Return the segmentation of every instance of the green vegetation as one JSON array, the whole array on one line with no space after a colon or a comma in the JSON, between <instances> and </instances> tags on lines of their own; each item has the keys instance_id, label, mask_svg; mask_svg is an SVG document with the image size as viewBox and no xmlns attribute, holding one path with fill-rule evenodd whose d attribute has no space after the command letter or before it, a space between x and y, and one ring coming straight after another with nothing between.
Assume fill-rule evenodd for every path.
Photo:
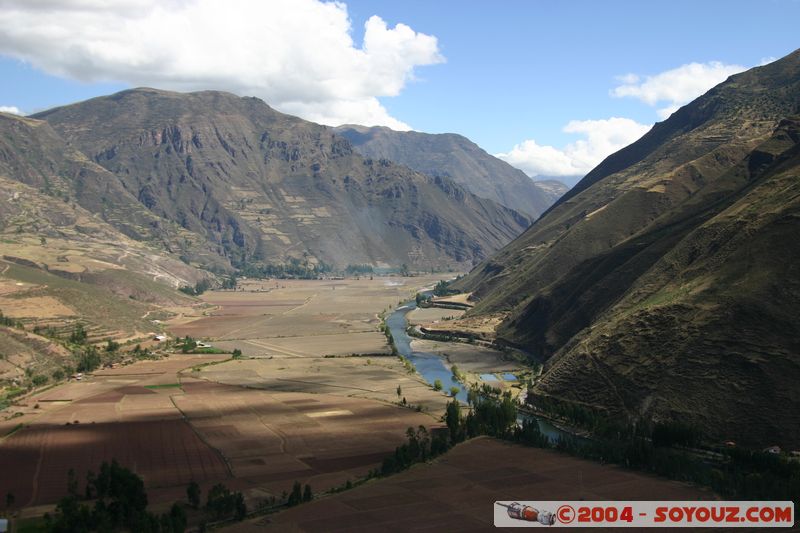
<instances>
[{"instance_id":1,"label":"green vegetation","mask_svg":"<svg viewBox=\"0 0 800 533\"><path fill-rule=\"evenodd\" d=\"M145 388L153 390L165 389L174 388L180 388L182 384L178 383L168 383L170 384L165 384L145 385L144 388Z\"/></svg>"},{"instance_id":2,"label":"green vegetation","mask_svg":"<svg viewBox=\"0 0 800 533\"><path fill-rule=\"evenodd\" d=\"M178 290L188 295L193 296L197 296L201 295L211 287L211 283L208 279L204 279L197 282L194 287L188 286L181 286Z\"/></svg>"},{"instance_id":3,"label":"green vegetation","mask_svg":"<svg viewBox=\"0 0 800 533\"><path fill-rule=\"evenodd\" d=\"M83 324L77 323L74 327L72 333L70 334L69 341L74 344L83 344L87 341L88 334Z\"/></svg>"},{"instance_id":4,"label":"green vegetation","mask_svg":"<svg viewBox=\"0 0 800 533\"><path fill-rule=\"evenodd\" d=\"M203 354L223 354L228 352L222 349L208 346L199 346L198 341L187 335L184 339L177 339L176 347L180 349L182 353ZM241 351L238 352L238 357L241 357Z\"/></svg>"},{"instance_id":5,"label":"green vegetation","mask_svg":"<svg viewBox=\"0 0 800 533\"><path fill-rule=\"evenodd\" d=\"M379 327L386 337L389 345L392 351L392 355L399 355L395 343L394 338L389 327L386 323L385 316L385 311L381 316L381 323Z\"/></svg>"},{"instance_id":6,"label":"green vegetation","mask_svg":"<svg viewBox=\"0 0 800 533\"><path fill-rule=\"evenodd\" d=\"M199 485L195 481L191 481L187 487L187 499L191 507L198 510L200 503L200 497L201 491Z\"/></svg>"},{"instance_id":7,"label":"green vegetation","mask_svg":"<svg viewBox=\"0 0 800 533\"><path fill-rule=\"evenodd\" d=\"M349 264L345 269L345 273L349 275L359 275L370 274L374 273L373 266L368 264Z\"/></svg>"},{"instance_id":8,"label":"green vegetation","mask_svg":"<svg viewBox=\"0 0 800 533\"><path fill-rule=\"evenodd\" d=\"M238 280L235 274L231 274L224 278L221 284L221 289L236 290Z\"/></svg>"},{"instance_id":9,"label":"green vegetation","mask_svg":"<svg viewBox=\"0 0 800 533\"><path fill-rule=\"evenodd\" d=\"M209 491L205 508L212 518L216 520L228 519L233 518L237 520L241 520L247 515L247 509L241 492L232 492L222 484L215 484Z\"/></svg>"},{"instance_id":10,"label":"green vegetation","mask_svg":"<svg viewBox=\"0 0 800 533\"><path fill-rule=\"evenodd\" d=\"M443 385L440 379L436 379L433 384L433 390L437 391L441 391L443 387Z\"/></svg>"},{"instance_id":11,"label":"green vegetation","mask_svg":"<svg viewBox=\"0 0 800 533\"><path fill-rule=\"evenodd\" d=\"M415 296L415 301L417 306L422 308L429 307L430 303L432 297L430 295L426 295L422 293L417 293Z\"/></svg>"},{"instance_id":12,"label":"green vegetation","mask_svg":"<svg viewBox=\"0 0 800 533\"><path fill-rule=\"evenodd\" d=\"M397 447L394 454L384 459L377 475L389 475L406 469L415 463L424 462L443 453L449 448L446 437L440 436L432 438L424 426L419 426L416 430L412 428L407 428L407 443Z\"/></svg>"},{"instance_id":13,"label":"green vegetation","mask_svg":"<svg viewBox=\"0 0 800 533\"><path fill-rule=\"evenodd\" d=\"M457 294L461 291L450 288L452 281L441 280L434 285L433 294L436 296L445 296L453 294ZM461 277L459 276L453 281L457 281Z\"/></svg>"},{"instance_id":14,"label":"green vegetation","mask_svg":"<svg viewBox=\"0 0 800 533\"><path fill-rule=\"evenodd\" d=\"M45 531L56 533L69 533L79 531L116 531L123 530L158 533L175 532L183 532L187 525L186 514L181 505L174 503L169 513L159 516L146 511L148 500L142 479L130 470L112 460L111 464L104 462L96 476L90 471L87 476L84 496L79 495L77 479L73 470L69 471L67 483L68 495L60 500L56 508L55 516L45 515ZM92 507L83 500L96 500Z\"/></svg>"},{"instance_id":15,"label":"green vegetation","mask_svg":"<svg viewBox=\"0 0 800 533\"><path fill-rule=\"evenodd\" d=\"M286 502L286 506L290 507L298 505L301 503L312 501L313 495L311 488L307 483L304 489L299 482L295 481L295 482Z\"/></svg>"},{"instance_id":16,"label":"green vegetation","mask_svg":"<svg viewBox=\"0 0 800 533\"><path fill-rule=\"evenodd\" d=\"M564 438L554 443L539 433L538 424L532 419L503 437L533 446L551 448L580 457L601 462L608 462L678 480L691 482L708 487L724 497L736 500L787 500L800 501L800 463L784 456L753 450L702 445L703 435L699 429L679 422L664 422L627 425L606 419L602 414L577 406L569 406L536 398L537 407L547 406L548 411L577 425L593 428L592 437L587 439Z\"/></svg>"},{"instance_id":17,"label":"green vegetation","mask_svg":"<svg viewBox=\"0 0 800 533\"><path fill-rule=\"evenodd\" d=\"M411 373L415 373L416 369L412 362L408 359L402 355L398 355L398 357L407 372Z\"/></svg>"},{"instance_id":18,"label":"green vegetation","mask_svg":"<svg viewBox=\"0 0 800 533\"><path fill-rule=\"evenodd\" d=\"M244 265L240 267L239 274L251 278L263 279L268 278L291 279L317 279L322 275L333 271L333 267L323 262L316 264L309 263L308 260L302 260L295 258L289 258L287 263L283 264L274 264Z\"/></svg>"},{"instance_id":19,"label":"green vegetation","mask_svg":"<svg viewBox=\"0 0 800 533\"><path fill-rule=\"evenodd\" d=\"M22 322L3 315L2 311L0 311L0 325L4 326L13 327L20 329L24 329L24 325Z\"/></svg>"},{"instance_id":20,"label":"green vegetation","mask_svg":"<svg viewBox=\"0 0 800 533\"><path fill-rule=\"evenodd\" d=\"M76 367L76 372L90 372L98 368L101 364L101 359L95 347L93 346L89 346L77 354Z\"/></svg>"},{"instance_id":21,"label":"green vegetation","mask_svg":"<svg viewBox=\"0 0 800 533\"><path fill-rule=\"evenodd\" d=\"M183 504L177 502L172 505L168 513L156 515L147 511L148 499L142 479L130 470L113 461L103 463L97 476L91 471L87 473L84 492L80 494L78 481L74 471L70 469L67 481L68 495L59 501L54 517L46 514L35 530L55 533L129 531L148 533L178 533L186 530L188 523L186 511ZM242 492L232 492L222 484L216 484L209 491L203 511L210 520L242 520L248 513ZM199 485L193 481L187 486L187 502L192 508L199 509L201 493Z\"/></svg>"}]
</instances>

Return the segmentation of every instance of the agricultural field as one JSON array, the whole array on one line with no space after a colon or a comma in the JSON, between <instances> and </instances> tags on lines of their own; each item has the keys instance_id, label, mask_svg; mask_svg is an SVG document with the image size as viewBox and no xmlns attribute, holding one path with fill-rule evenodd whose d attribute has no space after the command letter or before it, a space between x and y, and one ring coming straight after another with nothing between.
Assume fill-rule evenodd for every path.
<instances>
[{"instance_id":1,"label":"agricultural field","mask_svg":"<svg viewBox=\"0 0 800 533\"><path fill-rule=\"evenodd\" d=\"M195 479L205 490L217 481L243 493L252 508L290 489L295 481L310 484L317 493L363 477L404 441L407 427L437 426L448 397L433 390L391 354L377 316L434 280L385 278L380 280L282 281L270 290L220 291L204 295L204 306L184 306L170 325L174 333L200 328L216 346L241 347L256 358L231 359L226 355L177 355L101 370L18 399L0 415L0 471L14 474L0 477L0 495L10 491L29 517L48 511L66 490L67 471L73 467L80 481L103 461L116 459L142 477L153 502L170 502L184 497L186 484ZM399 388L408 405L400 405ZM31 275L48 276L32 269Z\"/></svg>"},{"instance_id":2,"label":"agricultural field","mask_svg":"<svg viewBox=\"0 0 800 533\"><path fill-rule=\"evenodd\" d=\"M460 318L466 312L463 310L451 309L432 307L427 308L417 308L408 313L407 318L409 324L414 325L424 324Z\"/></svg>"},{"instance_id":3,"label":"agricultural field","mask_svg":"<svg viewBox=\"0 0 800 533\"><path fill-rule=\"evenodd\" d=\"M204 294L202 298L206 303L215 306L215 310L197 310L195 316L184 314L168 323L169 330L176 336L190 336L214 341L215 345L225 349L239 348L245 356L316 357L328 355L373 354L389 354L390 350L382 333L378 330L380 313L396 307L399 302L412 298L419 289L433 285L441 276L424 276L415 278L395 278L377 277L373 279L244 281L238 291L215 291Z\"/></svg>"},{"instance_id":4,"label":"agricultural field","mask_svg":"<svg viewBox=\"0 0 800 533\"><path fill-rule=\"evenodd\" d=\"M205 368L198 374L205 379L220 383L274 391L326 394L336 396L369 399L396 405L403 396L409 405L421 407L423 412L430 415L428 423L438 419L443 414L448 398L441 392L433 391L431 387L415 373L409 373L396 356L368 357L360 357L282 358L277 357L233 361ZM396 394L399 386L402 394Z\"/></svg>"},{"instance_id":5,"label":"agricultural field","mask_svg":"<svg viewBox=\"0 0 800 533\"><path fill-rule=\"evenodd\" d=\"M330 496L275 515L261 517L229 527L226 531L246 533L268 531L282 532L389 531L433 530L470 532L493 530L493 505L496 500L552 500L554 494L565 500L716 500L714 493L688 485L567 456L554 451L525 447L481 436L461 444L429 464L422 464L387 478L370 481L354 489Z\"/></svg>"}]
</instances>

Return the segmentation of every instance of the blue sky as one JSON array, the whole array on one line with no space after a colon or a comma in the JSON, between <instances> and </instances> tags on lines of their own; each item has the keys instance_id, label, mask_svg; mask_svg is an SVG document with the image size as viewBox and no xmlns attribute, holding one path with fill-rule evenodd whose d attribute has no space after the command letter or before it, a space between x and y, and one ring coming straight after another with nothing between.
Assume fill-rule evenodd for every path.
<instances>
[{"instance_id":1,"label":"blue sky","mask_svg":"<svg viewBox=\"0 0 800 533\"><path fill-rule=\"evenodd\" d=\"M532 174L580 174L612 151L633 140L678 105L732 73L790 53L800 45L797 29L800 7L797 0L671 2L507 1L503 2L350 0L338 6L311 0L275 0L267 2L195 0L137 1L95 1L89 12L85 2L62 2L60 9L44 12L21 0L0 4L0 106L14 107L28 113L140 84L179 90L218 89L259 96L278 109L324 123L361 122L427 131L461 133ZM625 83L618 77L631 74L624 96L610 93ZM696 62L695 69L679 69Z\"/></svg>"}]
</instances>

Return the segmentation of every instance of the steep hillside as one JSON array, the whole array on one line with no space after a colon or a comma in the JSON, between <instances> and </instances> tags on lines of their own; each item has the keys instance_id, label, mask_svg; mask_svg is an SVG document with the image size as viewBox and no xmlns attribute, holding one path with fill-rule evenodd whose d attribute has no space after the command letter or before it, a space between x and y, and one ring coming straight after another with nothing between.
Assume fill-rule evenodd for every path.
<instances>
[{"instance_id":1,"label":"steep hillside","mask_svg":"<svg viewBox=\"0 0 800 533\"><path fill-rule=\"evenodd\" d=\"M601 408L631 419L676 419L701 425L712 435L759 443L775 440L794 447L800 444L800 398L795 390L800 371L797 316L800 312L796 265L798 221L798 120L780 120L797 112L800 99L800 51L779 61L735 76L680 110L635 143L605 160L518 239L472 272L463 283L480 300L472 314L500 314L506 317L497 336L551 360L536 393Z\"/></svg>"},{"instance_id":2,"label":"steep hillside","mask_svg":"<svg viewBox=\"0 0 800 533\"><path fill-rule=\"evenodd\" d=\"M72 354L54 339L66 339L79 323L87 330L90 341L147 339L157 326L150 320L168 312L164 308L191 305L193 300L174 289L180 286L193 285L209 275L164 252L163 245L181 237L181 232L155 217L134 200L128 201L115 177L65 144L45 122L0 114L0 313L4 318L0 323L0 389L14 380L50 378L50 373L73 362ZM143 241L126 236L116 226L135 236ZM99 209L91 213L82 204ZM115 218L127 212L128 218Z\"/></svg>"},{"instance_id":3,"label":"steep hillside","mask_svg":"<svg viewBox=\"0 0 800 533\"><path fill-rule=\"evenodd\" d=\"M57 200L55 212L43 212L45 218L58 216L61 210L66 214L79 207L94 215L128 237L151 244L163 250L184 254L209 265L223 264L218 255L199 239L194 238L190 232L153 214L134 197L115 176L67 143L44 121L0 113L0 176L27 185L44 197Z\"/></svg>"},{"instance_id":4,"label":"steep hillside","mask_svg":"<svg viewBox=\"0 0 800 533\"><path fill-rule=\"evenodd\" d=\"M116 176L122 186L153 214L176 223L214 245L218 253L238 266L255 263L282 263L292 258L315 264L323 262L340 266L358 263L398 266L403 263L419 268L463 267L484 258L525 229L530 221L523 215L471 194L446 178L428 177L382 159L364 159L353 152L349 143L322 126L276 112L260 100L216 92L184 94L138 88L37 114L75 147Z\"/></svg>"},{"instance_id":5,"label":"steep hillside","mask_svg":"<svg viewBox=\"0 0 800 533\"><path fill-rule=\"evenodd\" d=\"M487 153L469 139L457 134L429 134L411 131L407 132L395 131L385 127L367 127L347 124L333 129L336 133L348 139L356 150L365 157L390 160L431 176L446 176L478 196L489 199L526 214L535 219L567 191L567 187L559 182L552 180L543 183L535 182L521 171Z\"/></svg>"}]
</instances>

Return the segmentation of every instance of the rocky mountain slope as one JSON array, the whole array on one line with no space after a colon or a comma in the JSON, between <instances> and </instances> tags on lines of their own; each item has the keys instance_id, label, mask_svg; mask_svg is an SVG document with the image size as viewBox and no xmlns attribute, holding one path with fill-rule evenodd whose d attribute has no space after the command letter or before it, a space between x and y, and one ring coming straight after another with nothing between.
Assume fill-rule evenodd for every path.
<instances>
[{"instance_id":1,"label":"rocky mountain slope","mask_svg":"<svg viewBox=\"0 0 800 533\"><path fill-rule=\"evenodd\" d=\"M104 170L112 174L123 189L151 213L200 237L199 248L209 246L236 267L256 263L281 264L292 258L312 264L325 263L340 266L364 263L387 266L407 265L418 268L462 268L484 258L524 230L530 224L527 216L472 194L447 178L426 176L384 159L366 159L353 152L351 144L325 127L276 112L260 100L213 91L185 94L138 88L41 113L35 117L47 121L55 131Z\"/></svg>"},{"instance_id":2,"label":"rocky mountain slope","mask_svg":"<svg viewBox=\"0 0 800 533\"><path fill-rule=\"evenodd\" d=\"M461 287L474 290L479 302L473 314L499 314L505 317L497 336L548 359L547 370L537 388L537 394L600 409L627 419L672 419L701 426L710 436L760 444L773 441L792 447L800 446L800 397L796 384L800 376L800 295L797 270L800 184L800 129L793 115L800 111L800 50L779 61L734 76L681 109L634 144L610 156L561 199L525 233L472 272Z\"/></svg>"},{"instance_id":3,"label":"rocky mountain slope","mask_svg":"<svg viewBox=\"0 0 800 533\"><path fill-rule=\"evenodd\" d=\"M45 122L0 113L0 312L4 318L0 323L0 389L14 380L24 381L34 376L47 378L61 365L74 364L72 354L55 339L66 339L79 323L86 329L90 342L147 340L158 327L151 320L163 315L164 308L191 305L192 299L174 289L193 285L209 277L208 273L187 265L165 249L182 241L189 233L156 217L126 193L115 177L66 144Z\"/></svg>"},{"instance_id":4,"label":"rocky mountain slope","mask_svg":"<svg viewBox=\"0 0 800 533\"><path fill-rule=\"evenodd\" d=\"M115 177L66 144L44 121L0 113L0 221L0 230L4 237L0 245L0 251L5 258L18 258L36 266L79 280L90 277L92 272L109 268L126 269L174 288L194 283L207 275L171 256L165 249L189 235L185 231L154 216L123 188ZM88 269L69 261L69 257L88 257L96 266Z\"/></svg>"},{"instance_id":5,"label":"rocky mountain slope","mask_svg":"<svg viewBox=\"0 0 800 533\"><path fill-rule=\"evenodd\" d=\"M490 155L470 140L458 134L430 134L412 131L406 132L395 131L385 127L368 127L353 125L346 125L334 128L335 132L349 140L356 151L365 157L390 160L431 176L443 176L448 177L480 197L489 199L526 214L535 219L569 189L565 185L555 180L535 182L522 172L503 161Z\"/></svg>"}]
</instances>

